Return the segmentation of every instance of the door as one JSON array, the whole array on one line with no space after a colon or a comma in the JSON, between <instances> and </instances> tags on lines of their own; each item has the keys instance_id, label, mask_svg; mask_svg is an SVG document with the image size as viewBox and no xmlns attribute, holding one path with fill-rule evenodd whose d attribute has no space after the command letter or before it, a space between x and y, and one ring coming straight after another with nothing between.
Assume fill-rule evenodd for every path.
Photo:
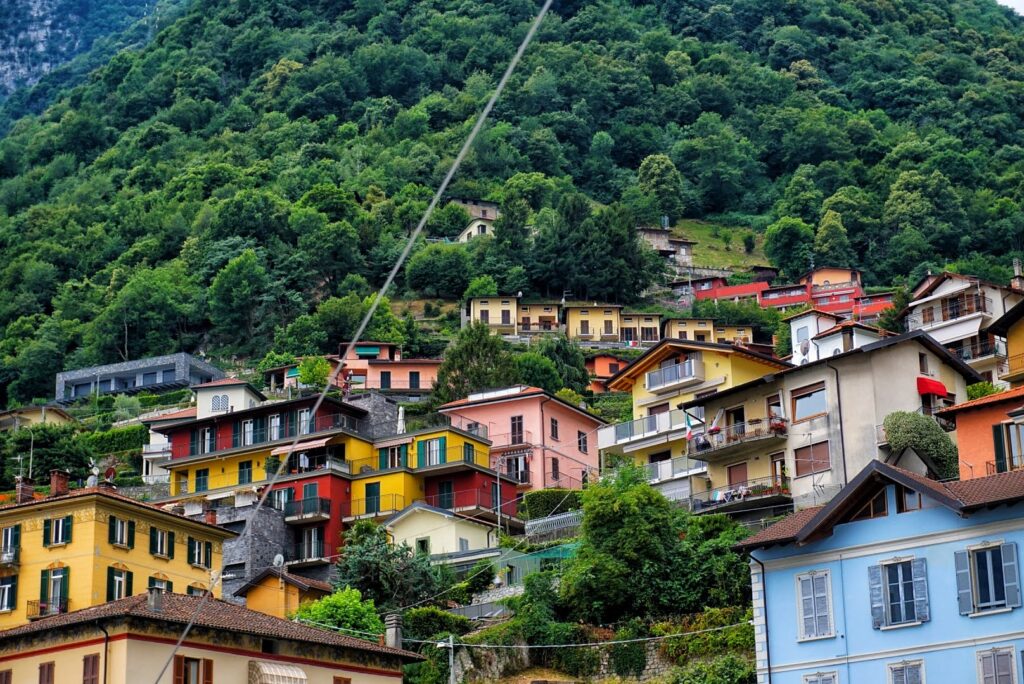
<instances>
[{"instance_id":1,"label":"door","mask_svg":"<svg viewBox=\"0 0 1024 684\"><path fill-rule=\"evenodd\" d=\"M312 483L307 483L303 485L302 504L302 511L304 514L316 512L318 503L318 483L314 482Z\"/></svg>"},{"instance_id":2,"label":"door","mask_svg":"<svg viewBox=\"0 0 1024 684\"><path fill-rule=\"evenodd\" d=\"M745 412L743 406L726 410L725 414L727 430L727 441L736 439L743 435L746 431L745 418Z\"/></svg>"},{"instance_id":3,"label":"door","mask_svg":"<svg viewBox=\"0 0 1024 684\"><path fill-rule=\"evenodd\" d=\"M774 485L780 487L784 485L786 481L786 476L785 457L784 453L779 453L771 456L771 469Z\"/></svg>"},{"instance_id":4,"label":"door","mask_svg":"<svg viewBox=\"0 0 1024 684\"><path fill-rule=\"evenodd\" d=\"M391 371L381 371L380 376L380 389L385 390L391 388Z\"/></svg>"},{"instance_id":5,"label":"door","mask_svg":"<svg viewBox=\"0 0 1024 684\"><path fill-rule=\"evenodd\" d=\"M321 528L308 528L303 531L303 558L307 559L322 558L324 554L323 545L323 534Z\"/></svg>"},{"instance_id":6,"label":"door","mask_svg":"<svg viewBox=\"0 0 1024 684\"><path fill-rule=\"evenodd\" d=\"M443 481L438 483L438 508L449 509L454 508L454 502L453 481Z\"/></svg>"},{"instance_id":7,"label":"door","mask_svg":"<svg viewBox=\"0 0 1024 684\"><path fill-rule=\"evenodd\" d=\"M747 473L747 463L743 462L735 465L729 466L727 470L729 487L732 488L746 483L748 478Z\"/></svg>"},{"instance_id":8,"label":"door","mask_svg":"<svg viewBox=\"0 0 1024 684\"><path fill-rule=\"evenodd\" d=\"M409 377L409 389L420 389L420 372L416 371L411 371Z\"/></svg>"},{"instance_id":9,"label":"door","mask_svg":"<svg viewBox=\"0 0 1024 684\"><path fill-rule=\"evenodd\" d=\"M499 503L499 487L497 482L493 482L490 484L491 502L491 510L497 510Z\"/></svg>"},{"instance_id":10,"label":"door","mask_svg":"<svg viewBox=\"0 0 1024 684\"><path fill-rule=\"evenodd\" d=\"M524 441L523 420L523 416L513 416L510 420L510 444L522 444Z\"/></svg>"},{"instance_id":11,"label":"door","mask_svg":"<svg viewBox=\"0 0 1024 684\"><path fill-rule=\"evenodd\" d=\"M365 513L370 514L374 514L380 512L380 483L368 483L365 488L366 495L365 508Z\"/></svg>"}]
</instances>

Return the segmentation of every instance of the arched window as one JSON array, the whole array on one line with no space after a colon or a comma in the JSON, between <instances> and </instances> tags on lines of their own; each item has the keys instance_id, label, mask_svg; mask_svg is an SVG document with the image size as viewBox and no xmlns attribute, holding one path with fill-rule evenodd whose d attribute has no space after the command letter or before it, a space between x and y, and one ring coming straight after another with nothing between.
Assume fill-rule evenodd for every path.
<instances>
[{"instance_id":1,"label":"arched window","mask_svg":"<svg viewBox=\"0 0 1024 684\"><path fill-rule=\"evenodd\" d=\"M221 399L220 395L214 395L212 398L212 404L211 408L213 411L217 411L221 410Z\"/></svg>"},{"instance_id":2,"label":"arched window","mask_svg":"<svg viewBox=\"0 0 1024 684\"><path fill-rule=\"evenodd\" d=\"M229 403L228 395L221 395L221 410L227 411L230 408Z\"/></svg>"}]
</instances>

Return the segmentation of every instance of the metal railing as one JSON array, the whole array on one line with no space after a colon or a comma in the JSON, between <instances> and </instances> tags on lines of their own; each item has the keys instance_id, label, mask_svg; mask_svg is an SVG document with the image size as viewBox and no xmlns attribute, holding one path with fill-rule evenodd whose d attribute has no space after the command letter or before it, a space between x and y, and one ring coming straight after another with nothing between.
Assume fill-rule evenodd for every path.
<instances>
[{"instance_id":1,"label":"metal railing","mask_svg":"<svg viewBox=\"0 0 1024 684\"><path fill-rule=\"evenodd\" d=\"M312 497L303 499L289 501L285 503L284 511L285 517L309 517L330 516L331 508L331 502L329 499L320 497Z\"/></svg>"},{"instance_id":2,"label":"metal railing","mask_svg":"<svg viewBox=\"0 0 1024 684\"><path fill-rule=\"evenodd\" d=\"M684 410L677 409L608 426L598 429L598 448L605 448L642 438L657 435L675 429L685 428L686 414ZM698 424L696 420L692 420L694 427Z\"/></svg>"},{"instance_id":3,"label":"metal railing","mask_svg":"<svg viewBox=\"0 0 1024 684\"><path fill-rule=\"evenodd\" d=\"M998 341L994 342L986 341L981 342L976 340L957 348L949 348L948 350L956 357L964 361L969 361L990 356L1005 357L1006 353L1006 345Z\"/></svg>"},{"instance_id":4,"label":"metal railing","mask_svg":"<svg viewBox=\"0 0 1024 684\"><path fill-rule=\"evenodd\" d=\"M436 414L436 420L439 426L447 425L482 438L488 440L489 430L487 425L455 415Z\"/></svg>"},{"instance_id":5,"label":"metal railing","mask_svg":"<svg viewBox=\"0 0 1024 684\"><path fill-rule=\"evenodd\" d=\"M297 434L304 436L342 429L362 435L371 435L371 425L368 421L345 414L330 414L292 421L288 419L290 412L281 412L281 416L282 424L278 426L253 427L247 429L244 425L236 432L230 435L220 435L213 431L204 441L201 433L195 443L185 442L175 444L172 450L173 459L218 452L229 449L276 442L294 438ZM268 418L271 413L259 417ZM250 418L238 418L245 421Z\"/></svg>"},{"instance_id":6,"label":"metal railing","mask_svg":"<svg viewBox=\"0 0 1024 684\"><path fill-rule=\"evenodd\" d=\"M559 332L564 331L565 327L563 324L542 322L535 323L529 322L521 322L518 329L522 332Z\"/></svg>"},{"instance_id":7,"label":"metal railing","mask_svg":"<svg viewBox=\"0 0 1024 684\"><path fill-rule=\"evenodd\" d=\"M20 547L6 547L1 549L0 550L0 565L7 566L18 565L20 554Z\"/></svg>"},{"instance_id":8,"label":"metal railing","mask_svg":"<svg viewBox=\"0 0 1024 684\"><path fill-rule=\"evenodd\" d=\"M497 505L489 487L485 489L469 489L431 495L416 499L431 506L447 510L460 511L470 509L483 509L497 512ZM518 502L514 499L504 499L501 503L501 515L512 517L518 515Z\"/></svg>"},{"instance_id":9,"label":"metal railing","mask_svg":"<svg viewBox=\"0 0 1024 684\"><path fill-rule=\"evenodd\" d=\"M912 330L957 319L977 313L993 313L992 299L978 294L971 295L967 294L942 300L937 309L931 302L923 306L932 311L927 316L923 311L909 316L907 320L908 329Z\"/></svg>"},{"instance_id":10,"label":"metal railing","mask_svg":"<svg viewBox=\"0 0 1024 684\"><path fill-rule=\"evenodd\" d=\"M394 513L403 509L406 505L406 500L404 496L396 494L383 494L377 497L369 497L350 501L341 505L343 518L370 517Z\"/></svg>"},{"instance_id":11,"label":"metal railing","mask_svg":"<svg viewBox=\"0 0 1024 684\"><path fill-rule=\"evenodd\" d=\"M729 504L750 500L775 496L791 496L790 479L786 477L771 476L752 479L698 493L691 494L691 508L695 511L704 511Z\"/></svg>"},{"instance_id":12,"label":"metal railing","mask_svg":"<svg viewBox=\"0 0 1024 684\"><path fill-rule=\"evenodd\" d=\"M326 560L325 553L325 543L321 540L309 542L300 542L288 549L287 560L291 562L298 562L316 560Z\"/></svg>"},{"instance_id":13,"label":"metal railing","mask_svg":"<svg viewBox=\"0 0 1024 684\"><path fill-rule=\"evenodd\" d=\"M70 600L67 598L60 597L44 601L38 600L29 600L27 603L27 618L31 620L49 616L68 613L70 608Z\"/></svg>"},{"instance_id":14,"label":"metal railing","mask_svg":"<svg viewBox=\"0 0 1024 684\"><path fill-rule=\"evenodd\" d=\"M993 475L1002 472L1007 472L1024 469L1024 463L1013 463L1007 462L1004 470L999 470L995 461L989 461L985 463L986 469L986 475Z\"/></svg>"},{"instance_id":15,"label":"metal railing","mask_svg":"<svg viewBox=\"0 0 1024 684\"><path fill-rule=\"evenodd\" d=\"M769 419L751 419L744 423L730 425L723 428L714 428L696 436L690 443L690 449L699 454L712 452L748 442L770 438L785 438L788 431L788 420L778 417L773 417Z\"/></svg>"},{"instance_id":16,"label":"metal railing","mask_svg":"<svg viewBox=\"0 0 1024 684\"><path fill-rule=\"evenodd\" d=\"M1002 375L1015 374L1024 372L1024 353L1009 356L1006 361L1006 369Z\"/></svg>"},{"instance_id":17,"label":"metal railing","mask_svg":"<svg viewBox=\"0 0 1024 684\"><path fill-rule=\"evenodd\" d=\"M440 454L435 456L435 460L431 461L429 452L424 452L424 463L419 463L419 456L414 449L410 449L403 460L400 456L394 457L390 456L385 457L383 464L380 456L354 460L345 462L351 474L356 474L408 468L414 470L455 464L468 463L474 464L485 468L490 467L489 453L485 450L477 449L468 450L461 446L453 446L445 448L443 461Z\"/></svg>"},{"instance_id":18,"label":"metal railing","mask_svg":"<svg viewBox=\"0 0 1024 684\"><path fill-rule=\"evenodd\" d=\"M686 457L679 457L672 459L645 464L644 467L649 483L655 483L691 473L706 470L706 462Z\"/></svg>"},{"instance_id":19,"label":"metal railing","mask_svg":"<svg viewBox=\"0 0 1024 684\"><path fill-rule=\"evenodd\" d=\"M596 335L596 331L590 328L584 329L580 328L575 330L575 337L579 338L588 339L592 338Z\"/></svg>"},{"instance_id":20,"label":"metal railing","mask_svg":"<svg viewBox=\"0 0 1024 684\"><path fill-rule=\"evenodd\" d=\"M701 362L694 358L689 358L682 362L646 373L645 378L646 389L651 390L688 380L698 379L698 372L703 370Z\"/></svg>"},{"instance_id":21,"label":"metal railing","mask_svg":"<svg viewBox=\"0 0 1024 684\"><path fill-rule=\"evenodd\" d=\"M501 479L521 485L530 484L531 480L531 474L529 468L522 469L524 470L508 471L507 469L501 472Z\"/></svg>"},{"instance_id":22,"label":"metal railing","mask_svg":"<svg viewBox=\"0 0 1024 684\"><path fill-rule=\"evenodd\" d=\"M533 432L528 430L518 431L505 433L495 434L490 437L492 448L499 448L511 446L528 446L533 444Z\"/></svg>"}]
</instances>

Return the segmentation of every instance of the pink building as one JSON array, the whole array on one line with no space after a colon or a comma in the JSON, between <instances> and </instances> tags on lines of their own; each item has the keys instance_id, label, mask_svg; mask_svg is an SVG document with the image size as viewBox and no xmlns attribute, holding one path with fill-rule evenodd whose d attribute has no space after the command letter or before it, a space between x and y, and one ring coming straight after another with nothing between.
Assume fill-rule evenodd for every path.
<instances>
[{"instance_id":1,"label":"pink building","mask_svg":"<svg viewBox=\"0 0 1024 684\"><path fill-rule=\"evenodd\" d=\"M596 477L599 467L596 431L605 421L536 387L516 386L508 388L474 393L465 398L441 406L440 411L450 419L451 425L487 437L491 442L492 467L516 482L520 491L557 487L579 489L585 481Z\"/></svg>"},{"instance_id":2,"label":"pink building","mask_svg":"<svg viewBox=\"0 0 1024 684\"><path fill-rule=\"evenodd\" d=\"M436 379L438 366L443 362L439 359L415 359L403 358L401 346L385 342L359 342L345 359L344 367L334 383L343 388L347 380L352 390L367 389L396 392L406 394L424 394L430 392ZM298 387L298 363L267 370L265 374L267 385L272 391ZM340 355L326 355L333 374L339 363ZM338 348L343 351L348 345L344 341Z\"/></svg>"}]
</instances>

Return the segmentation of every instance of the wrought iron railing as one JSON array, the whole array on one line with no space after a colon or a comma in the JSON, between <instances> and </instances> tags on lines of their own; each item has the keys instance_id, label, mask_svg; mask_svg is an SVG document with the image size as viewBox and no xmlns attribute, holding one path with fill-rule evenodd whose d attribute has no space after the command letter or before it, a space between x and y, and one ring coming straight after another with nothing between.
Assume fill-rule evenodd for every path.
<instances>
[{"instance_id":1,"label":"wrought iron railing","mask_svg":"<svg viewBox=\"0 0 1024 684\"><path fill-rule=\"evenodd\" d=\"M27 615L28 619L36 619L49 616L68 613L70 608L70 600L67 598L59 597L47 600L29 600L27 603Z\"/></svg>"},{"instance_id":2,"label":"wrought iron railing","mask_svg":"<svg viewBox=\"0 0 1024 684\"><path fill-rule=\"evenodd\" d=\"M790 481L789 477L771 476L762 478L757 478L731 484L725 487L721 487L702 492L691 494L691 506L693 510L705 510L748 500L777 496L791 496Z\"/></svg>"},{"instance_id":3,"label":"wrought iron railing","mask_svg":"<svg viewBox=\"0 0 1024 684\"><path fill-rule=\"evenodd\" d=\"M908 317L907 321L908 329L912 330L957 319L977 313L991 313L993 309L992 299L976 294L958 296L943 300L937 307L933 304L925 304L920 312Z\"/></svg>"},{"instance_id":4,"label":"wrought iron railing","mask_svg":"<svg viewBox=\"0 0 1024 684\"><path fill-rule=\"evenodd\" d=\"M329 499L320 497L311 497L298 500L286 501L284 508L284 513L286 517L302 517L329 516L331 511L331 502Z\"/></svg>"},{"instance_id":5,"label":"wrought iron railing","mask_svg":"<svg viewBox=\"0 0 1024 684\"><path fill-rule=\"evenodd\" d=\"M396 494L383 494L376 497L368 497L347 502L341 504L341 514L343 518L368 517L389 514L402 510L406 505L406 500L404 496Z\"/></svg>"},{"instance_id":6,"label":"wrought iron railing","mask_svg":"<svg viewBox=\"0 0 1024 684\"><path fill-rule=\"evenodd\" d=\"M703 433L696 436L691 440L689 448L693 453L704 454L731 447L740 444L768 438L785 438L788 431L788 420L778 417L773 417L769 419L751 419L744 423L733 424L722 428L710 428Z\"/></svg>"},{"instance_id":7,"label":"wrought iron railing","mask_svg":"<svg viewBox=\"0 0 1024 684\"><path fill-rule=\"evenodd\" d=\"M297 543L288 550L287 560L293 562L300 561L321 560L325 560L325 546L322 540L302 542Z\"/></svg>"},{"instance_id":8,"label":"wrought iron railing","mask_svg":"<svg viewBox=\"0 0 1024 684\"><path fill-rule=\"evenodd\" d=\"M368 421L345 414L329 414L292 421L286 419L287 411L277 415L282 416L282 424L248 427L243 424L239 430L230 435L220 435L211 431L205 440L201 432L193 442L175 444L173 448L173 457L178 458L218 452L229 449L275 442L293 438L297 435L304 436L342 429L361 434L370 435L372 426ZM260 415L261 420L269 417Z\"/></svg>"}]
</instances>

